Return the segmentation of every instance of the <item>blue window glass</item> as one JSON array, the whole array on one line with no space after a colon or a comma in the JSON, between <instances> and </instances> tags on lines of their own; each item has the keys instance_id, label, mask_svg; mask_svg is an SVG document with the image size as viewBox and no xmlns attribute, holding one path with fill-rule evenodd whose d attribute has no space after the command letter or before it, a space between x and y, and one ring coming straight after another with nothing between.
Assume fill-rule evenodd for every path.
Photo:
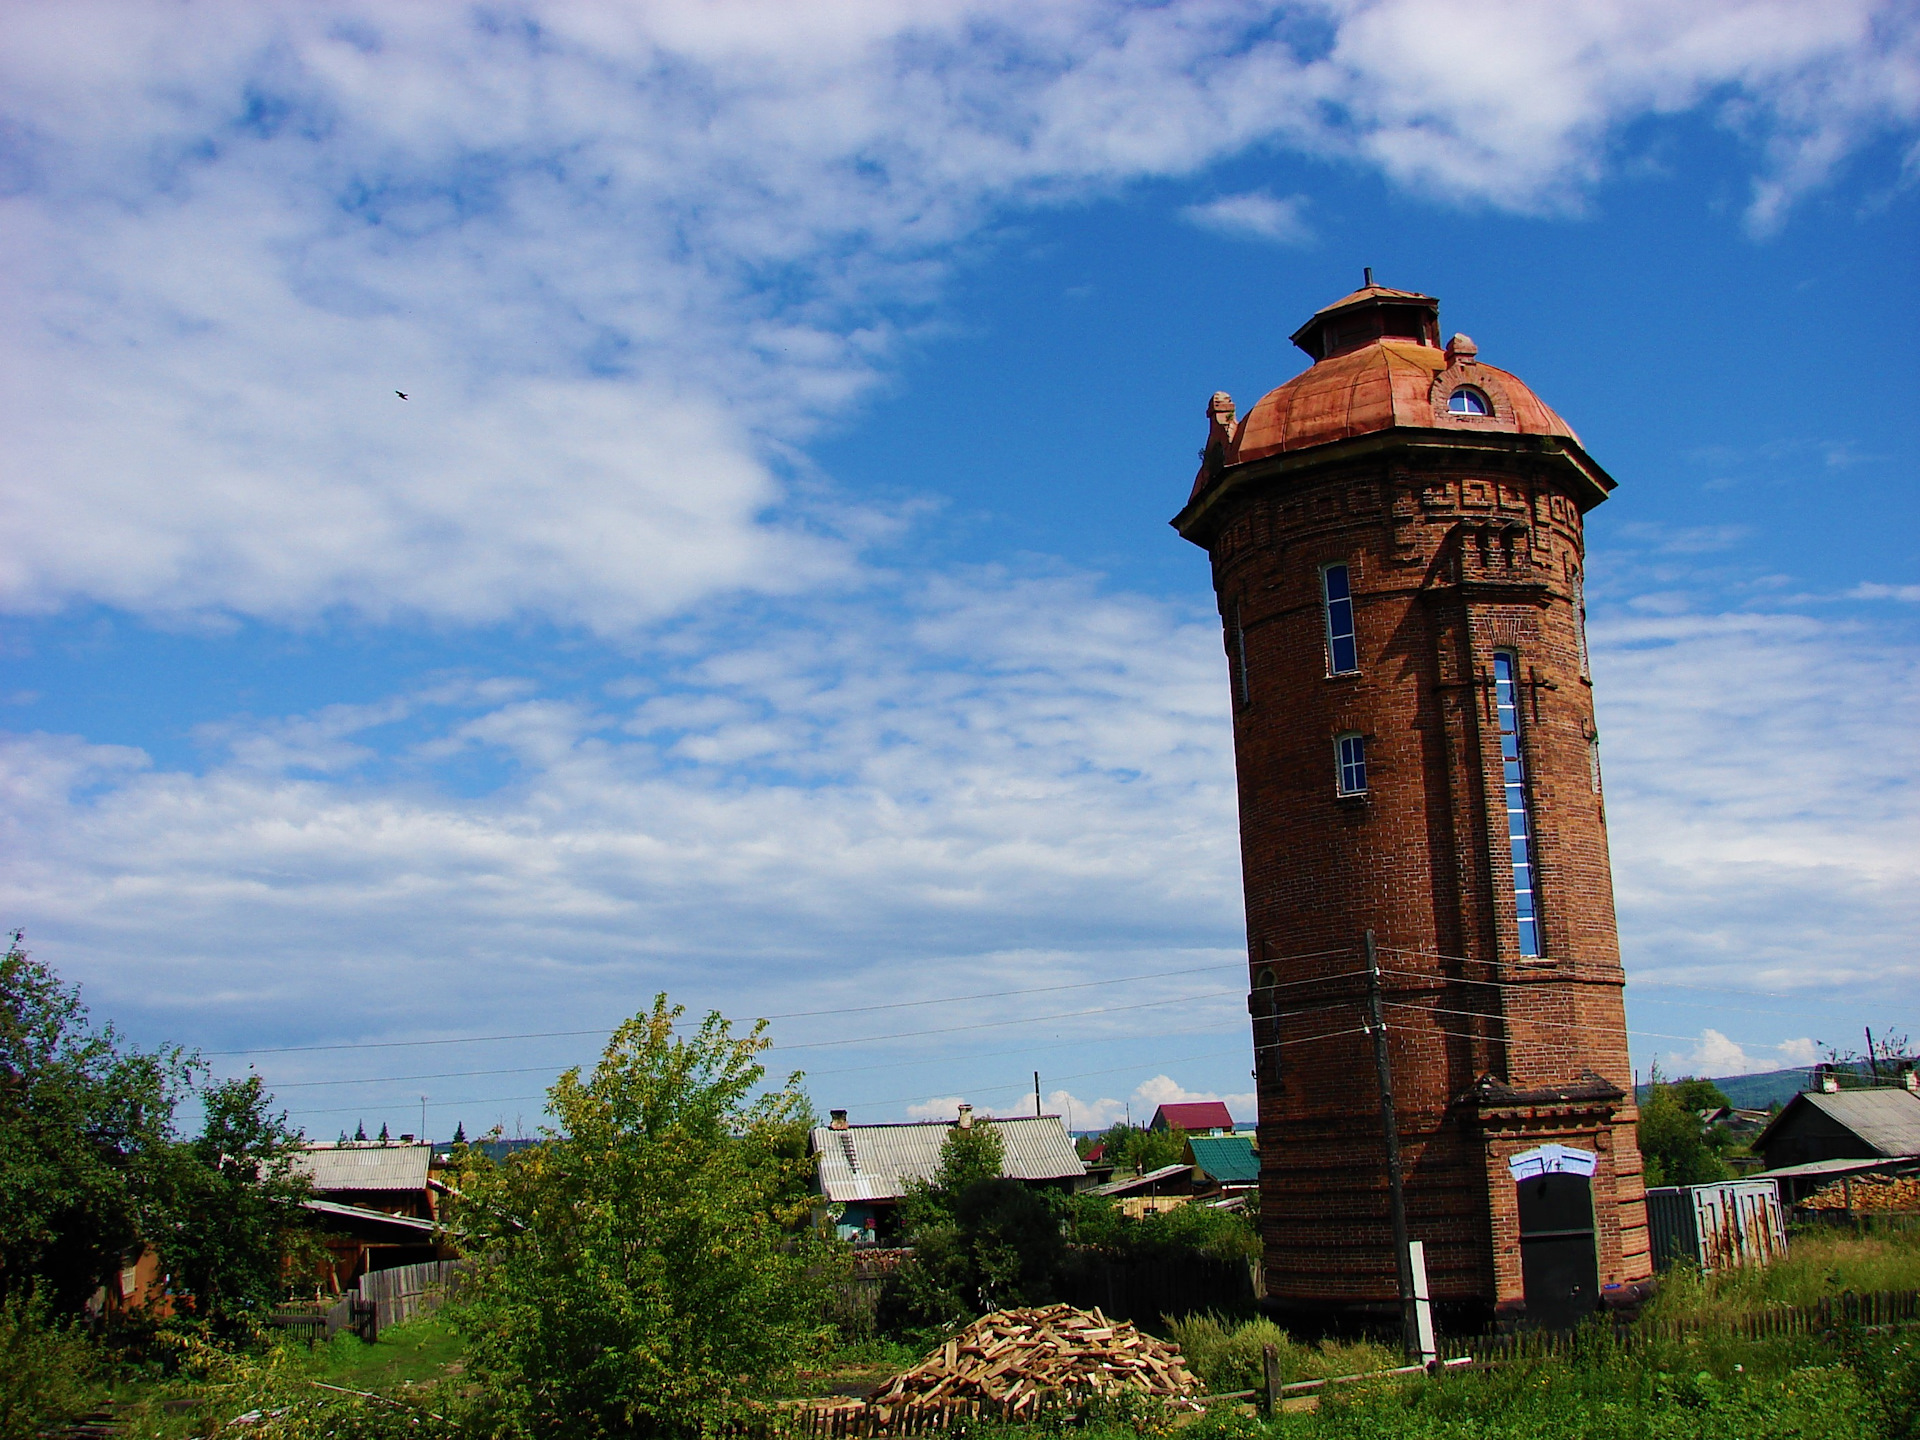
<instances>
[{"instance_id":1,"label":"blue window glass","mask_svg":"<svg viewBox=\"0 0 1920 1440\"><path fill-rule=\"evenodd\" d=\"M1367 789L1367 779L1364 737L1358 733L1345 733L1336 738L1339 793L1343 795L1364 794Z\"/></svg>"},{"instance_id":2,"label":"blue window glass","mask_svg":"<svg viewBox=\"0 0 1920 1440\"><path fill-rule=\"evenodd\" d=\"M1358 670L1353 607L1350 586L1349 567L1343 563L1323 567L1322 574L1330 669L1335 674L1354 672Z\"/></svg>"},{"instance_id":3,"label":"blue window glass","mask_svg":"<svg viewBox=\"0 0 1920 1440\"><path fill-rule=\"evenodd\" d=\"M1453 391L1449 397L1448 406L1450 412L1455 414L1485 416L1490 413L1490 407L1485 396L1477 390L1465 386Z\"/></svg>"},{"instance_id":4,"label":"blue window glass","mask_svg":"<svg viewBox=\"0 0 1920 1440\"><path fill-rule=\"evenodd\" d=\"M1495 652L1494 661L1496 701L1504 780L1504 793L1511 855L1519 954L1530 958L1543 955L1533 861L1531 854L1532 828L1520 740L1520 723L1515 658L1511 652Z\"/></svg>"}]
</instances>

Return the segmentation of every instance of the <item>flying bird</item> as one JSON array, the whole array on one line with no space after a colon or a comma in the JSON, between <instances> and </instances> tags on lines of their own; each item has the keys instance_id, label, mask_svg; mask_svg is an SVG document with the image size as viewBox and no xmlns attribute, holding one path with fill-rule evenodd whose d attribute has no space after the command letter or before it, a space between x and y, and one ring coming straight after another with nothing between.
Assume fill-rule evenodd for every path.
<instances>
[{"instance_id":1,"label":"flying bird","mask_svg":"<svg viewBox=\"0 0 1920 1440\"><path fill-rule=\"evenodd\" d=\"M408 400L409 396L404 392L396 390L394 393L402 400Z\"/></svg>"}]
</instances>

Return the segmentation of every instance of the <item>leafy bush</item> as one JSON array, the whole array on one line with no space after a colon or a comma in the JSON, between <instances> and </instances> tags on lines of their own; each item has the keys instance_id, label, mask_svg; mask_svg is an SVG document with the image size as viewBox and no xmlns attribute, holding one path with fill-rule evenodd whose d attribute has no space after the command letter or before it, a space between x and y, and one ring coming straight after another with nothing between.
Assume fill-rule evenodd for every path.
<instances>
[{"instance_id":1,"label":"leafy bush","mask_svg":"<svg viewBox=\"0 0 1920 1440\"><path fill-rule=\"evenodd\" d=\"M662 997L615 1032L592 1076L566 1071L548 1093L558 1123L548 1140L500 1167L477 1165L463 1176L454 1224L465 1230L476 1267L451 1319L470 1339L468 1374L477 1385L472 1423L496 1436L591 1437L617 1433L694 1434L719 1423L745 1400L771 1391L805 1353L823 1307L808 1215L812 1180L803 1145L810 1118L795 1075L783 1088L754 1096L765 1073L753 1057L767 1045L764 1022L739 1040L717 1013L689 1037L674 1035L682 1011Z\"/></svg>"},{"instance_id":2,"label":"leafy bush","mask_svg":"<svg viewBox=\"0 0 1920 1440\"><path fill-rule=\"evenodd\" d=\"M28 1300L13 1300L0 1305L0 1440L31 1440L94 1407L103 1388L99 1383L100 1359L93 1345L75 1327L50 1324L41 1308Z\"/></svg>"},{"instance_id":3,"label":"leafy bush","mask_svg":"<svg viewBox=\"0 0 1920 1440\"><path fill-rule=\"evenodd\" d=\"M1398 1353L1371 1342L1324 1341L1314 1346L1304 1345L1267 1319L1236 1324L1208 1315L1168 1321L1167 1334L1186 1356L1189 1366L1211 1392L1220 1393L1261 1388L1264 1384L1264 1347L1271 1343L1278 1350L1282 1383L1391 1368L1401 1363Z\"/></svg>"},{"instance_id":4,"label":"leafy bush","mask_svg":"<svg viewBox=\"0 0 1920 1440\"><path fill-rule=\"evenodd\" d=\"M1106 1197L1083 1194L1071 1197L1067 1205L1067 1231L1072 1242L1122 1255L1176 1259L1182 1254L1197 1253L1220 1259L1252 1259L1260 1254L1259 1236L1252 1220L1243 1213L1199 1205L1182 1205L1137 1219L1130 1217Z\"/></svg>"}]
</instances>

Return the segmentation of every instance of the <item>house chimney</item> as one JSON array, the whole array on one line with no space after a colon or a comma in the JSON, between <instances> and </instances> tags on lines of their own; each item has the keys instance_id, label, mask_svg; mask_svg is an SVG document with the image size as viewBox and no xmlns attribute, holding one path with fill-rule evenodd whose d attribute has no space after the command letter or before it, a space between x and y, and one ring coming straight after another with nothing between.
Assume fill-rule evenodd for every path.
<instances>
[{"instance_id":1,"label":"house chimney","mask_svg":"<svg viewBox=\"0 0 1920 1440\"><path fill-rule=\"evenodd\" d=\"M1837 1073L1831 1064L1822 1064L1816 1067L1816 1075L1820 1091L1827 1094L1838 1093L1840 1087Z\"/></svg>"},{"instance_id":2,"label":"house chimney","mask_svg":"<svg viewBox=\"0 0 1920 1440\"><path fill-rule=\"evenodd\" d=\"M849 1128L848 1111L844 1109L835 1109L830 1111L830 1129L843 1131Z\"/></svg>"},{"instance_id":3,"label":"house chimney","mask_svg":"<svg viewBox=\"0 0 1920 1440\"><path fill-rule=\"evenodd\" d=\"M401 1143L406 1144L410 1144L414 1142L415 1136L411 1133L403 1132L399 1138Z\"/></svg>"},{"instance_id":4,"label":"house chimney","mask_svg":"<svg viewBox=\"0 0 1920 1440\"><path fill-rule=\"evenodd\" d=\"M973 1124L973 1106L968 1103L961 1103L958 1107L957 1126L962 1129L970 1129Z\"/></svg>"}]
</instances>

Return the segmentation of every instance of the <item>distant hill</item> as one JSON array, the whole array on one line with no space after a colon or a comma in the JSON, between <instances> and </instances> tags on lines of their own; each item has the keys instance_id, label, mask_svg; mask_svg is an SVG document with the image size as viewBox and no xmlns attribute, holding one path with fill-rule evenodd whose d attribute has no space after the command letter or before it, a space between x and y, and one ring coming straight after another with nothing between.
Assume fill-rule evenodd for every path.
<instances>
[{"instance_id":1,"label":"distant hill","mask_svg":"<svg viewBox=\"0 0 1920 1440\"><path fill-rule=\"evenodd\" d=\"M1776 1103L1783 1104L1795 1095L1813 1087L1813 1067L1799 1067L1773 1071L1726 1077L1706 1077L1726 1095L1733 1107L1750 1109L1767 1109ZM1852 1062L1839 1068L1864 1075L1868 1069L1864 1062ZM1649 1087L1640 1084L1636 1089L1636 1102L1646 1100Z\"/></svg>"}]
</instances>

